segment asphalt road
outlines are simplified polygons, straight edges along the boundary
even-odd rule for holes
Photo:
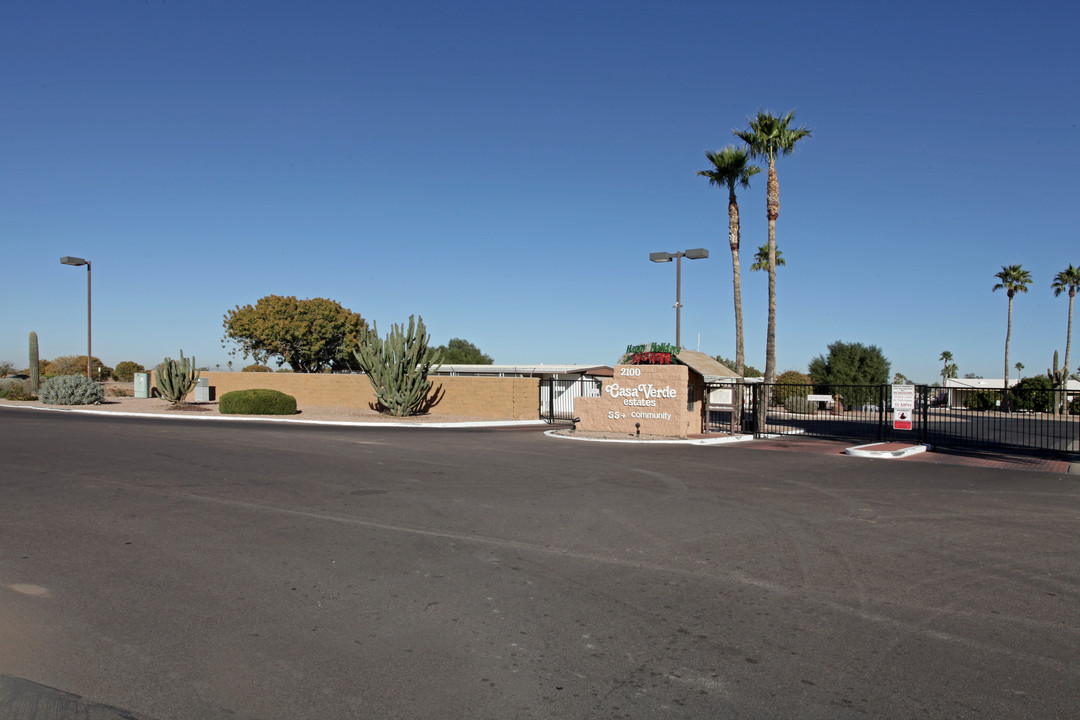
[[[0,408],[0,719],[53,720],[60,717],[181,719],[414,718],[1080,718],[1080,482],[1073,476],[763,451],[729,446],[637,446],[559,441],[531,431],[330,428],[80,416]]]

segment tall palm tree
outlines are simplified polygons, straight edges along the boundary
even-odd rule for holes
[[[1067,292],[1069,297],[1069,303],[1067,333],[1067,339],[1064,360],[1064,376],[1068,378],[1070,370],[1071,335],[1074,299],[1080,287],[1080,268],[1076,268],[1071,263],[1065,270],[1056,274],[1052,285],[1055,296],[1059,296],[1062,292]]]
[[[1001,289],[1006,291],[1009,300],[1007,332],[1005,344],[1004,381],[1004,389],[1005,397],[1004,408],[1006,412],[1009,410],[1008,393],[1009,367],[1009,347],[1011,336],[1011,331],[1013,300],[1016,293],[1021,292],[1026,293],[1032,280],[1030,273],[1018,265],[1002,266],[1002,270],[994,275],[1000,281],[992,287],[992,292]]]
[[[945,387],[945,381],[947,378],[947,372],[950,364],[953,360],[953,355],[950,351],[946,350],[941,353],[939,360],[944,363],[942,374],[942,386]]]
[[[751,266],[751,271],[760,271],[768,269],[768,245],[760,245],[757,250],[754,257],[755,261]],[[782,251],[777,247],[775,253],[776,267],[786,266],[786,262],[782,255]]]
[[[736,185],[748,190],[750,177],[760,172],[760,168],[749,163],[749,158],[745,150],[738,149],[733,146],[727,146],[716,152],[705,151],[706,156],[712,165],[711,169],[697,171],[698,175],[708,178],[710,185],[728,188],[729,244],[732,253],[736,338],[736,371],[741,377],[745,371],[742,304],[741,299],[741,278],[739,253],[740,245],[740,227],[739,210],[735,191]]]
[[[748,152],[752,158],[767,161],[768,171],[767,194],[768,244],[768,324],[764,383],[769,384],[775,382],[776,372],[775,326],[776,306],[775,278],[776,272],[776,252],[775,225],[779,212],[779,188],[775,161],[777,156],[791,155],[798,141],[811,136],[812,130],[805,127],[793,128],[794,110],[780,116],[760,109],[756,116],[748,119],[748,129],[733,131],[736,136],[747,144]]]

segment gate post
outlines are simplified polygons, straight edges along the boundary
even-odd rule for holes
[[[763,414],[761,405],[763,393],[761,391],[764,383],[756,383],[752,385],[752,399],[753,409],[752,430],[755,437],[759,437],[763,432]]]
[[[878,410],[878,441],[884,441],[886,432],[885,428],[885,385],[879,385]]]

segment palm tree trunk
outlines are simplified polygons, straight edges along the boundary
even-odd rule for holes
[[[761,401],[756,409],[758,417],[757,425],[762,433],[765,429],[768,407],[771,403],[772,387],[776,377],[775,338],[776,294],[775,286],[776,264],[775,222],[778,216],[779,204],[778,182],[774,158],[769,158],[767,193],[768,241],[768,310],[766,356],[763,384],[763,390],[760,394]]]
[[[1010,293],[1009,298],[1008,313],[1007,332],[1005,344],[1004,386],[1003,397],[1004,397],[1003,408],[1004,412],[1009,412],[1009,349],[1011,334],[1012,309],[1013,305],[1012,295]]]
[[[743,376],[745,369],[743,323],[743,318],[741,296],[741,278],[739,253],[740,245],[740,226],[739,209],[733,187],[729,187],[729,243],[732,255],[733,271],[734,302],[736,333],[736,374]]]

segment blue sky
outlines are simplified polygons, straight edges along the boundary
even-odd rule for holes
[[[802,369],[835,340],[879,345],[897,371],[922,382],[937,378],[941,350],[952,350],[962,373],[1001,377],[1008,299],[990,291],[1001,265],[1021,263],[1035,278],[1029,293],[1016,299],[1010,360],[1041,373],[1064,345],[1068,300],[1051,294],[1052,275],[1080,258],[1080,100],[1078,92],[1080,5],[1067,2],[770,3],[678,2],[151,2],[7,3],[0,26],[0,160],[0,229],[4,250],[0,359],[26,366],[28,332],[38,332],[42,358],[86,353],[86,272],[58,263],[64,254],[93,261],[93,353],[109,365],[129,359],[149,366],[182,350],[211,368],[230,359],[221,345],[223,313],[269,294],[333,298],[385,329],[421,314],[437,344],[464,337],[502,363],[614,363],[627,343],[674,340],[675,267],[648,262],[649,252],[707,247],[710,259],[683,263],[683,345],[716,355],[735,356],[725,194],[694,174],[758,108],[795,112],[814,135],[778,163],[781,206],[776,237],[788,263],[778,276],[778,370]],[[747,271],[755,248],[766,241],[764,172],[739,197],[743,221],[743,295],[748,363],[764,368],[767,278]]]

